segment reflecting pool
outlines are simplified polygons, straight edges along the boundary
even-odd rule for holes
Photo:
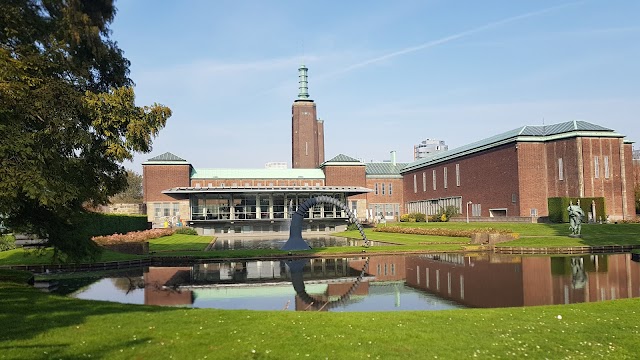
[[[71,295],[77,298],[114,301],[126,303],[207,308],[304,311],[369,311],[436,310],[470,307],[484,308],[529,306],[600,301],[640,296],[640,264],[632,260],[631,254],[591,255],[564,257],[537,256],[533,257],[508,256],[491,254],[434,254],[430,255],[390,255],[348,258],[319,258],[284,261],[246,261],[214,262],[168,267],[151,267],[134,270],[125,276],[106,277],[89,283],[85,280]]]

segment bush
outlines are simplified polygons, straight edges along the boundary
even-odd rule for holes
[[[168,228],[157,228],[148,230],[131,232],[124,234],[115,234],[107,236],[98,236],[91,239],[99,245],[110,245],[134,242],[142,242],[161,237],[166,236],[172,235],[174,233],[174,229]]]
[[[497,229],[491,228],[473,229],[459,230],[453,229],[431,228],[416,228],[392,226],[388,226],[386,227],[378,227],[374,229],[375,232],[396,233],[418,235],[431,235],[436,236],[459,237],[470,237],[474,234],[478,233],[501,234],[505,235],[510,234],[514,239],[518,237],[518,234],[512,233],[512,231],[507,229]]]
[[[147,217],[143,215],[132,215],[110,214],[96,213],[90,212],[82,215],[78,222],[80,225],[82,233],[83,232],[90,236],[88,237],[109,235],[119,233],[126,233],[134,231],[148,230]]]
[[[596,221],[601,217],[604,221],[606,218],[606,213],[604,197],[583,198],[571,197],[552,197],[548,199],[549,220],[552,222],[561,223],[565,223],[569,222],[569,218],[567,209],[570,203],[577,204],[577,201],[580,200],[580,206],[585,214],[584,222],[588,221],[587,214],[592,210],[591,206],[592,202],[595,202],[596,214]]]
[[[425,222],[426,220],[426,215],[421,213],[414,212],[409,214],[404,214],[400,216],[400,221],[403,222]]]
[[[16,248],[15,239],[16,238],[12,235],[0,235],[0,251],[4,251],[11,250]]]
[[[197,231],[194,229],[190,227],[179,227],[175,232],[176,234],[191,235],[198,235]]]

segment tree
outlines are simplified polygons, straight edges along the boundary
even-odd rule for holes
[[[156,104],[140,107],[135,105],[133,82],[128,77],[130,64],[114,41],[110,40],[109,26],[117,12],[111,0],[3,0],[0,5],[0,210],[8,229],[31,233],[48,238],[57,255],[64,253],[74,260],[96,254],[96,247],[78,230],[84,204],[97,205],[108,203],[108,198],[126,188],[127,176],[121,161],[132,158],[134,152],[149,152],[154,138],[172,114],[170,108]]]
[[[126,188],[122,191],[111,197],[110,202],[113,203],[141,203],[143,200],[143,187],[142,176],[131,170],[126,171],[127,180],[127,184]]]

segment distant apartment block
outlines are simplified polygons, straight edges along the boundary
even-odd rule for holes
[[[286,169],[287,167],[287,163],[285,162],[269,162],[265,164],[265,169]]]
[[[440,140],[430,139],[425,139],[420,144],[414,145],[414,161],[419,160],[425,158],[431,154],[442,151],[448,151],[448,145],[446,145],[444,141]]]

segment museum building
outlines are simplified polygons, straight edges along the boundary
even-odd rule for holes
[[[171,153],[156,156],[143,163],[143,186],[148,220],[158,227],[179,222],[194,227],[202,234],[226,233],[235,234],[286,232],[293,212],[307,199],[321,195],[337,198],[363,222],[398,221],[401,214],[415,212],[433,215],[450,205],[460,214],[473,220],[491,219],[535,221],[548,215],[547,199],[551,197],[604,197],[607,215],[613,220],[635,218],[633,186],[634,180],[632,145],[620,134],[610,129],[583,121],[572,121],[546,126],[525,126],[457,148],[431,154],[412,163],[397,163],[395,151],[390,152],[390,159],[382,162],[364,162],[343,154],[324,161],[324,121],[317,119],[315,102],[309,98],[307,83],[307,69],[304,65],[299,68],[299,94],[292,106],[292,168],[238,169],[196,169],[187,161]],[[330,204],[318,204],[308,211],[303,230],[314,233],[338,231],[347,227],[348,219],[343,209]]]

